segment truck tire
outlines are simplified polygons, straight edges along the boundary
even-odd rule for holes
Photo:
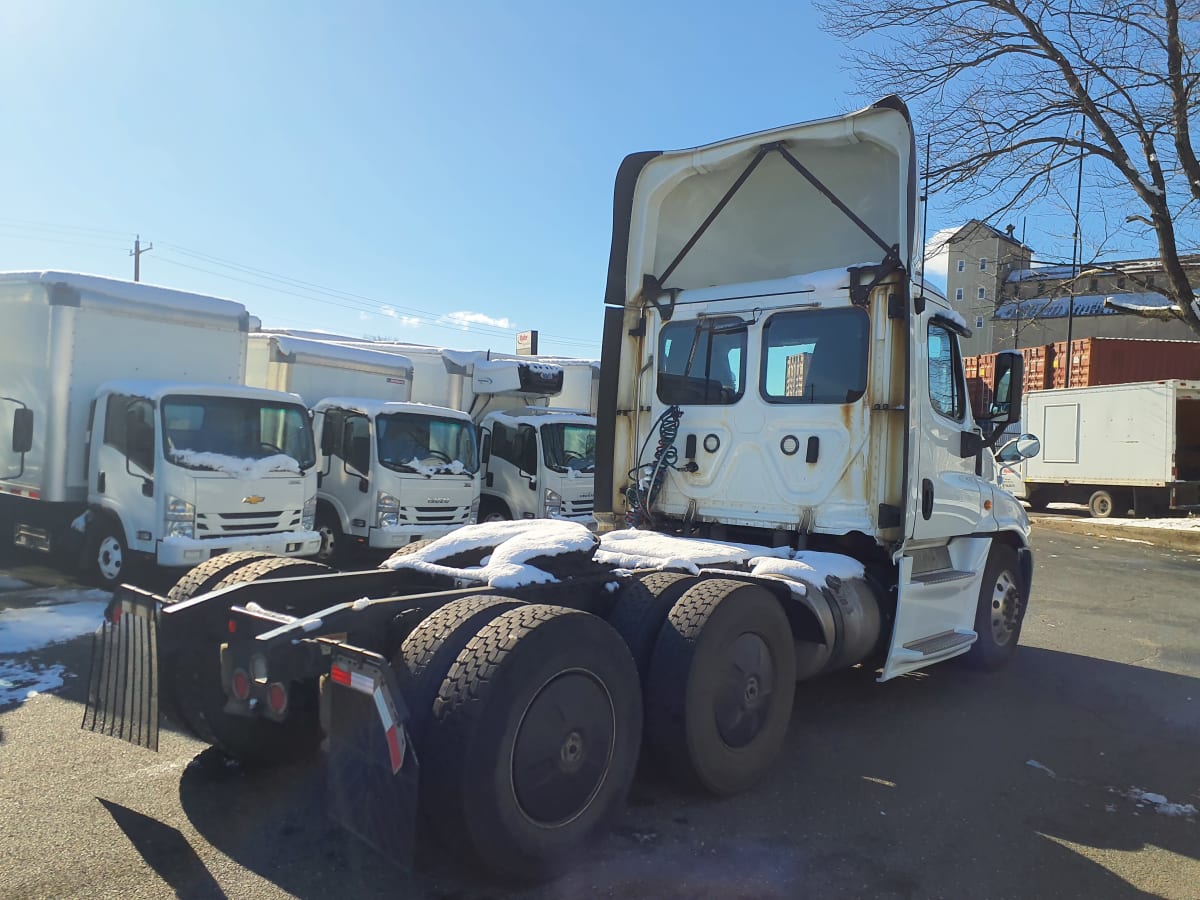
[[[642,685],[646,685],[655,644],[663,624],[671,609],[684,592],[698,580],[696,576],[675,572],[655,572],[627,582],[620,590],[608,618],[609,622],[626,643],[634,659]]]
[[[172,661],[169,690],[173,690],[179,717],[197,738],[216,747],[228,756],[250,764],[277,763],[306,756],[317,749],[320,736],[316,685],[291,685],[289,689],[291,711],[284,722],[226,714],[224,710],[226,698],[221,682],[219,653],[214,643],[194,643]],[[238,584],[262,580],[321,574],[331,571],[329,567],[309,560],[283,557],[270,557],[249,562],[234,569],[212,587],[214,591]]]
[[[190,569],[167,593],[167,605],[182,602],[209,592],[230,573],[250,563],[274,557],[270,554],[257,551],[235,551],[214,556]]]
[[[994,670],[1006,664],[1015,654],[1028,601],[1027,590],[1021,582],[1016,551],[1007,544],[993,542],[981,585],[974,625],[978,638],[967,653],[962,657],[964,664],[979,670]]]
[[[1089,498],[1088,505],[1090,516],[1096,518],[1108,518],[1116,515],[1116,503],[1112,494],[1106,490],[1096,490]]]
[[[92,577],[99,586],[107,590],[113,590],[122,582],[128,580],[134,568],[133,557],[130,551],[120,522],[108,514],[93,514],[95,523],[88,544],[88,559]]]
[[[512,520],[512,514],[504,502],[492,497],[485,497],[481,499],[478,519],[480,523],[488,522],[507,521]]]
[[[672,608],[659,634],[652,660],[646,694],[646,725],[649,748],[664,768],[685,785],[719,795],[734,794],[751,786],[762,777],[780,752],[789,723],[795,688],[796,660],[792,633],[787,616],[774,595],[757,584],[708,577],[689,588]]]
[[[439,609],[419,623],[404,641],[402,646],[392,659],[409,713],[408,730],[418,752],[418,758],[423,758],[424,742],[429,718],[443,681],[461,651],[482,627],[501,614],[519,605],[520,601],[504,596],[473,595],[456,600]]]
[[[329,507],[323,505],[318,508],[316,520],[316,530],[321,536],[321,544],[313,559],[327,565],[334,566],[344,558],[346,550],[344,536],[338,517]]]
[[[428,735],[422,790],[425,812],[450,845],[463,848],[481,864],[499,874],[523,880],[543,879],[560,871],[621,808],[635,773],[642,728],[642,708],[636,668],[620,637],[601,618],[583,612],[547,605],[525,605],[507,612],[485,625],[461,652],[440,689]]]

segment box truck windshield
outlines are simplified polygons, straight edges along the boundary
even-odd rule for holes
[[[478,470],[478,463],[473,425],[467,420],[406,413],[381,414],[377,418],[377,436],[379,461],[383,466],[396,471],[429,474],[472,474]]]
[[[595,429],[592,425],[573,423],[548,423],[541,426],[544,460],[547,467],[554,471],[562,473],[570,471],[594,473],[595,465]]]
[[[246,461],[259,461],[282,455],[290,458],[302,473],[315,464],[315,452],[305,410],[299,406],[246,398],[192,395],[174,395],[164,399],[162,407],[163,431],[167,460],[187,468],[235,472]],[[280,460],[278,468],[291,468],[285,461]]]

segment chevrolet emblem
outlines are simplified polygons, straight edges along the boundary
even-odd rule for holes
[[[241,502],[247,504],[257,504],[262,502],[266,499],[262,496],[256,495],[252,495],[243,498]]]

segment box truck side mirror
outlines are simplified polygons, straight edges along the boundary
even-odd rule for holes
[[[33,411],[25,406],[14,410],[12,430],[12,452],[16,454],[23,454],[28,452],[32,449],[34,415]]]
[[[984,422],[990,431],[985,446],[993,448],[1006,427],[1020,419],[1023,393],[1023,381],[1024,359],[1019,351],[1001,351],[996,357],[990,414]]]

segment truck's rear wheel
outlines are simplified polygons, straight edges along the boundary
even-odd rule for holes
[[[1109,491],[1103,490],[1096,490],[1089,499],[1088,506],[1090,515],[1095,518],[1108,518],[1116,515],[1116,502],[1113,495]]]
[[[698,577],[678,572],[655,572],[627,582],[618,593],[608,621],[625,641],[634,659],[642,684],[646,683],[655,644],[663,624],[672,608],[685,591],[697,581]]]
[[[962,660],[973,668],[988,670],[999,668],[1008,662],[1015,654],[1028,601],[1027,591],[1021,582],[1016,551],[1006,544],[993,543],[985,570],[980,592],[974,626],[978,637]]]
[[[410,715],[408,729],[421,759],[429,719],[443,681],[461,651],[482,627],[503,613],[519,605],[520,601],[508,597],[477,595],[458,599],[441,608],[418,624],[392,659]]]
[[[751,786],[767,771],[781,750],[790,718],[795,686],[795,650],[789,621],[778,600],[760,585],[710,577],[690,587],[671,610],[656,644],[648,678],[646,728],[651,750],[667,770],[684,783],[717,794],[732,794]]]
[[[167,595],[168,604],[178,603],[209,592],[230,573],[248,564],[272,557],[271,554],[258,551],[234,551],[215,556],[192,568],[172,586]]]
[[[448,842],[465,847],[477,860],[494,871],[522,879],[543,878],[565,867],[587,839],[621,808],[635,772],[641,735],[642,711],[636,668],[620,637],[603,620],[589,614],[553,606],[525,605],[502,614],[480,630],[461,652],[441,688],[429,733],[422,789],[427,813]]]
[[[221,681],[219,653],[216,643],[205,643],[190,646],[171,661],[171,683],[180,717],[194,735],[230,756],[249,763],[274,763],[307,755],[317,748],[320,735],[316,685],[289,685],[289,717],[281,723],[264,718],[229,715],[224,710],[226,698]],[[238,584],[263,580],[322,574],[331,571],[329,567],[309,560],[281,557],[269,557],[261,560],[247,562],[228,572],[224,578],[210,588],[214,591]]]

